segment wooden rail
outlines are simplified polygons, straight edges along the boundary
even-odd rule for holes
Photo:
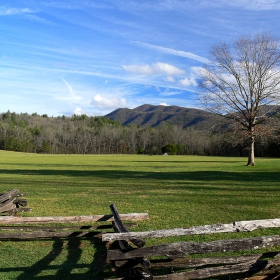
[[[0,214],[9,215],[13,215],[18,212],[27,212],[31,211],[31,208],[26,208],[27,204],[27,200],[21,197],[27,195],[22,193],[17,189],[14,189],[10,191],[9,192],[0,194]]]
[[[117,279],[151,279],[155,280],[164,279],[178,280],[189,279],[204,279],[212,277],[220,277],[226,275],[231,275],[231,280],[234,275],[242,274],[245,277],[256,275],[268,277],[262,279],[273,279],[271,275],[278,275],[280,280],[280,254],[276,252],[262,254],[218,257],[190,258],[191,255],[198,254],[205,254],[233,252],[241,252],[247,250],[253,250],[265,248],[268,250],[280,246],[280,235],[226,240],[198,243],[194,242],[180,242],[169,244],[161,244],[156,246],[136,248],[131,248],[130,250],[114,249],[107,250],[107,261],[112,262],[116,268],[123,269],[128,267],[131,270],[140,270],[143,274],[135,274],[131,278],[131,272],[129,277],[125,276]],[[124,239],[130,240],[140,238],[157,238],[162,237],[175,236],[232,232],[246,232],[259,229],[268,228],[276,228],[280,227],[280,219],[270,219],[266,220],[242,221],[229,224],[218,224],[193,227],[186,229],[176,229],[155,231],[139,232],[129,232],[103,233],[102,240],[111,242],[115,240],[118,242]],[[162,269],[170,268],[170,274],[159,275],[158,269]],[[174,270],[184,268],[190,271],[174,273]],[[151,273],[151,269],[157,270],[156,276]],[[156,257],[160,257],[160,259],[153,259]],[[146,259],[152,257],[151,260]]]
[[[56,216],[34,217],[30,217],[8,216],[0,216],[0,224],[25,224],[58,223],[88,223],[104,221],[113,221],[114,219],[113,215],[108,214],[106,215],[102,215],[80,216]],[[148,213],[130,213],[128,214],[120,214],[121,219],[124,221],[136,221],[145,220],[149,218],[149,217]]]
[[[102,241],[107,241],[128,239],[137,238],[158,238],[176,236],[191,235],[208,234],[219,233],[242,232],[250,232],[257,229],[270,228],[275,228],[280,227],[280,219],[268,219],[266,220],[260,220],[244,221],[234,222],[230,224],[218,224],[199,226],[188,228],[181,228],[165,230],[158,230],[142,232],[128,232],[130,231],[119,233],[107,233],[102,235]]]

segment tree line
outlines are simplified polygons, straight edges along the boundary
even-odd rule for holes
[[[196,130],[192,128],[184,128],[166,123],[162,123],[156,127],[146,127],[131,125],[124,126],[121,124],[104,117],[91,117],[84,115],[74,115],[70,117],[63,116],[55,117],[49,117],[47,114],[41,115],[34,113],[32,115],[25,113],[18,114],[14,112],[7,111],[7,112],[0,114],[0,149],[12,151],[35,153],[58,154],[159,154],[165,153],[183,155],[209,155],[232,156],[247,156],[249,144],[246,135],[242,134],[241,130],[230,124],[226,126],[217,124],[217,127],[208,131],[202,130]],[[256,138],[256,156],[280,156],[279,131],[279,118],[274,118],[276,121],[275,129],[269,133],[261,133]]]

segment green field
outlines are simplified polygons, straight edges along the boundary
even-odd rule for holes
[[[218,223],[230,223],[234,221],[275,218],[280,218],[280,159],[256,158],[256,167],[246,167],[247,158],[187,156],[105,155],[42,155],[0,151],[0,193],[16,188],[27,194],[28,206],[32,208],[32,212],[23,214],[27,216],[54,216],[104,214],[110,214],[109,204],[115,203],[120,213],[148,212],[150,216],[149,221],[139,222],[138,227],[130,229],[139,231],[182,227]],[[5,279],[103,279],[102,269],[105,253],[100,240],[45,240],[43,241],[6,241],[0,242],[0,280]],[[221,235],[217,236],[200,236],[169,238],[158,240],[147,240],[147,245],[180,240],[211,240],[217,238],[238,237],[235,234]],[[239,237],[275,233],[276,229],[270,230],[255,231],[251,233],[239,233]]]

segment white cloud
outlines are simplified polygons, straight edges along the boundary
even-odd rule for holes
[[[185,71],[174,66],[166,63],[159,62],[151,65],[122,65],[123,69],[129,72],[136,74],[151,76],[152,75],[181,75],[185,73]]]
[[[120,107],[126,107],[126,99],[122,98],[119,99],[115,97],[102,97],[102,96],[98,94],[94,96],[90,104],[99,108],[106,109],[112,109]]]
[[[74,114],[77,115],[81,115],[82,113],[82,109],[79,107],[78,107],[74,110]]]
[[[177,81],[173,78],[175,77],[170,76],[167,76],[167,78],[166,76],[164,80],[167,82],[174,83]]]
[[[203,72],[205,68],[201,67],[193,66],[195,67],[192,67],[190,68],[193,75],[194,73],[194,75],[199,77],[201,73],[202,70]]]
[[[196,82],[195,78],[191,77],[192,78],[185,78],[180,80],[179,83],[184,86],[188,87],[189,86],[197,86],[197,82]]]
[[[165,106],[170,106],[166,103],[160,103],[160,105]]]
[[[192,53],[178,50],[168,48],[160,46],[150,44],[142,42],[134,42],[145,47],[147,47],[154,50],[170,54],[182,57],[186,57],[203,63],[207,63],[211,62],[209,60],[205,58]]]

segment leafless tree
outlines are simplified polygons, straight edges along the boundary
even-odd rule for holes
[[[212,61],[200,70],[200,89],[198,96],[203,105],[210,111],[240,123],[249,140],[249,145],[248,166],[255,166],[254,151],[255,136],[257,132],[258,125],[265,122],[279,106],[280,96],[280,47],[278,38],[268,33],[262,33],[254,35],[248,35],[242,36],[231,43],[221,43],[212,47],[210,53]]]

